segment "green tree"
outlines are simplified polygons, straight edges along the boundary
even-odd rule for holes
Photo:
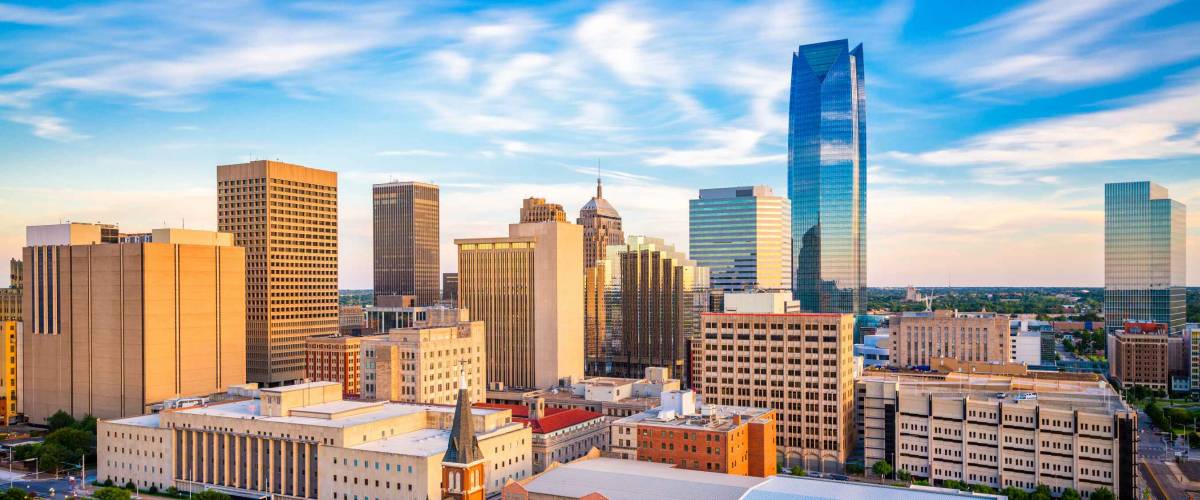
[[[77,429],[95,434],[97,427],[97,419],[90,414],[86,414],[83,419],[78,421],[75,426]]]
[[[1075,490],[1071,488],[1066,488],[1062,493],[1059,498],[1062,500],[1081,500],[1080,494]]]
[[[880,460],[875,463],[872,467],[872,471],[876,474],[882,477],[886,477],[891,475],[894,470],[892,466],[885,460]]]
[[[1009,500],[1026,500],[1029,498],[1029,494],[1023,490],[1012,486],[1008,486],[1001,491],[1001,494],[1005,495]]]
[[[805,472],[803,468],[799,465],[795,465],[790,468],[790,474],[796,476],[804,476]]]
[[[846,470],[847,474],[854,475],[860,475],[864,472],[864,468],[861,464],[855,463],[846,463]]]
[[[0,500],[26,500],[28,497],[28,493],[24,490],[20,488],[13,487],[3,491],[0,495]]]
[[[1113,492],[1107,488],[1101,487],[1094,491],[1093,491],[1089,497],[1089,500],[1117,500]]]
[[[903,481],[911,481],[912,477],[910,473],[906,470],[902,470],[897,471],[897,478]]]
[[[71,455],[77,458],[83,454],[91,455],[94,451],[96,440],[95,435],[89,432],[71,427],[57,430],[49,434],[46,438],[44,444],[55,444],[62,447]]]
[[[971,486],[971,491],[976,493],[989,494],[993,494],[997,491],[995,489],[987,485],[975,484]]]
[[[1052,500],[1053,496],[1049,487],[1040,483],[1029,497],[1030,500]]]
[[[206,490],[191,497],[195,500],[231,500],[230,496],[224,493],[219,492],[212,490]]]
[[[57,471],[63,468],[63,466],[73,459],[78,458],[73,456],[70,452],[59,444],[51,443],[44,443],[38,447],[37,454],[39,468],[43,471]]]
[[[52,432],[61,428],[72,427],[76,425],[76,420],[69,414],[62,410],[59,410],[47,419],[47,423],[50,431]]]
[[[27,460],[36,456],[37,449],[37,445],[31,444],[25,444],[17,446],[13,450],[13,456],[14,460],[19,461]]]
[[[93,493],[93,497],[98,500],[131,500],[131,495],[130,491],[125,489],[112,487],[103,487]]]

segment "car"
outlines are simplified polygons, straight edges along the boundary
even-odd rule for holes
[[[848,476],[837,474],[832,474],[827,477],[830,479],[840,481],[849,481],[850,478]]]

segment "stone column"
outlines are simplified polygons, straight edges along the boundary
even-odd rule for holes
[[[299,477],[300,473],[299,460],[299,451],[300,443],[296,441],[291,442],[292,464],[293,471],[291,479],[291,487],[292,495],[295,496],[300,497],[299,490]]]
[[[256,443],[256,457],[257,464],[256,471],[255,490],[261,491],[265,491],[263,478],[265,469],[265,457],[263,451],[265,447],[264,444],[265,439],[261,438],[254,438]]]

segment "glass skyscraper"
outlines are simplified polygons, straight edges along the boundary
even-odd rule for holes
[[[803,311],[861,313],[865,307],[866,270],[866,101],[862,44],[850,50],[846,39],[802,46],[793,54],[789,113],[788,194],[792,207],[793,294]]]
[[[1143,182],[1111,183],[1105,185],[1105,299],[1104,306],[1106,330],[1110,332],[1123,326],[1126,321],[1149,321],[1168,324],[1171,333],[1182,331],[1186,316],[1185,292],[1186,272],[1186,206],[1169,198],[1167,188],[1150,182]]]
[[[734,292],[753,290],[791,290],[791,254],[790,203],[788,199],[775,195],[769,186],[743,186],[700,190],[698,199],[689,200],[689,253],[697,264],[710,269],[711,289]]]

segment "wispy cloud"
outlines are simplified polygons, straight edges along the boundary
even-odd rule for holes
[[[46,115],[16,115],[8,117],[10,121],[30,126],[33,134],[38,137],[61,142],[71,142],[89,138],[89,136],[75,131],[68,125],[66,121],[58,117]]]
[[[667,148],[647,158],[645,164],[657,166],[673,166],[691,168],[727,166],[741,166],[768,163],[784,164],[787,154],[760,154],[756,152],[756,147],[765,134],[759,131],[746,129],[717,129],[703,131],[699,133],[705,145],[694,149],[681,149]]]
[[[404,150],[388,150],[377,152],[375,156],[388,157],[444,157],[449,155],[445,152],[425,149],[406,149]]]

